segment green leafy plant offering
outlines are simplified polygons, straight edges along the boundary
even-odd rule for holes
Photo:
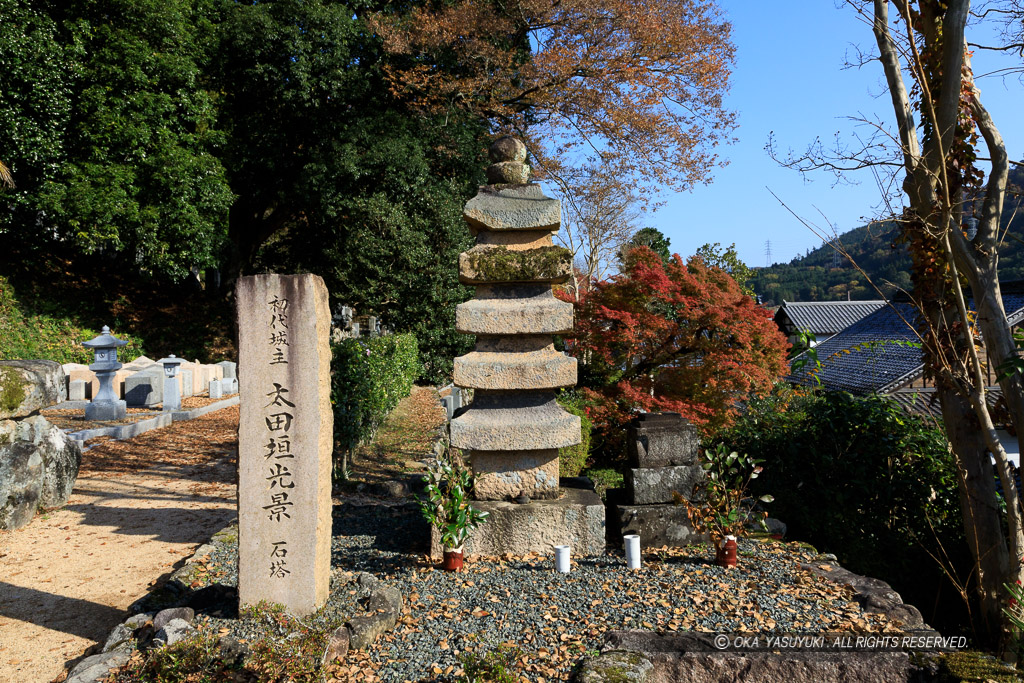
[[[745,533],[747,523],[753,521],[765,528],[766,512],[749,510],[743,505],[750,482],[762,473],[761,460],[731,450],[720,444],[713,449],[706,449],[701,465],[705,473],[705,479],[694,486],[693,499],[699,501],[696,504],[675,493],[676,502],[685,504],[690,523],[698,533],[710,535],[716,545],[727,536],[739,536]],[[757,499],[768,504],[775,499],[770,495],[763,495]]]
[[[441,544],[446,551],[460,550],[472,530],[480,526],[488,517],[489,513],[477,510],[470,505],[469,498],[473,488],[473,475],[467,466],[450,453],[429,468],[427,475],[426,498],[419,498],[420,508],[427,521],[439,530],[441,537]]]

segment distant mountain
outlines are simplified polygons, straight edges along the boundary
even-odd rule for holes
[[[863,300],[880,298],[878,292],[868,284],[868,279],[830,245],[825,244],[786,264],[775,264],[770,267],[756,269],[749,283],[766,305],[779,305],[784,301],[822,301],[848,299]],[[899,288],[910,289],[910,261],[906,246],[898,243],[899,229],[893,221],[871,223],[840,235],[837,240],[887,298]],[[1005,281],[1024,279],[1024,231],[1024,201],[1019,191],[1024,185],[1024,168],[1017,167],[1010,175],[1011,189],[1016,188],[1007,201],[1003,211],[1002,230],[1006,232],[1000,247],[1000,280]]]

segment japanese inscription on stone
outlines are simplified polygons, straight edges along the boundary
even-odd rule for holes
[[[329,397],[330,352],[328,342],[330,319],[326,288],[319,277],[311,275],[260,275],[239,279],[236,295],[238,315],[240,416],[239,437],[239,598],[242,605],[255,604],[262,600],[283,604],[292,614],[310,614],[327,599],[330,545],[330,469],[333,423]]]

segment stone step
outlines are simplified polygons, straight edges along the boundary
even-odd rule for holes
[[[580,442],[580,418],[564,411],[556,402],[553,392],[489,392],[479,391],[465,413],[452,420],[450,427],[452,447],[477,451],[515,451],[553,449],[574,445]]]
[[[459,255],[459,279],[463,284],[476,285],[499,283],[530,282],[558,284],[568,281],[572,273],[572,254],[567,248],[556,246],[543,246],[530,249],[512,249],[499,245],[478,245]]]
[[[559,229],[561,216],[560,201],[545,197],[542,188],[538,185],[523,185],[514,187],[498,188],[484,186],[465,206],[463,216],[474,235],[479,231],[528,230],[547,230],[553,232]]]
[[[693,496],[694,486],[705,479],[705,474],[701,466],[696,465],[629,469],[625,475],[627,489],[631,494],[631,500],[636,505],[668,503],[674,502],[674,492],[688,500],[698,500]]]
[[[507,299],[495,298],[475,299],[458,305],[456,311],[456,329],[459,333],[490,335],[531,334],[564,334],[572,331],[574,313],[572,304],[550,297],[534,297],[527,299]]]
[[[455,359],[453,383],[458,387],[497,390],[522,389],[552,389],[576,385],[577,378],[577,360],[558,351],[546,349],[526,352],[489,352],[475,351]]]

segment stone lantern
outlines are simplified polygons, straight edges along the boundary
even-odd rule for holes
[[[158,361],[163,366],[164,374],[164,380],[162,396],[163,406],[163,411],[172,411],[181,409],[181,393],[178,381],[178,372],[183,360],[171,353],[169,356]]]
[[[99,390],[85,409],[85,419],[92,421],[105,421],[123,419],[126,414],[126,402],[119,399],[113,388],[113,379],[115,374],[122,366],[117,357],[117,348],[126,346],[128,342],[113,337],[108,326],[104,326],[100,335],[89,341],[83,342],[83,346],[94,351],[94,362],[87,367],[95,373],[100,385]]]

